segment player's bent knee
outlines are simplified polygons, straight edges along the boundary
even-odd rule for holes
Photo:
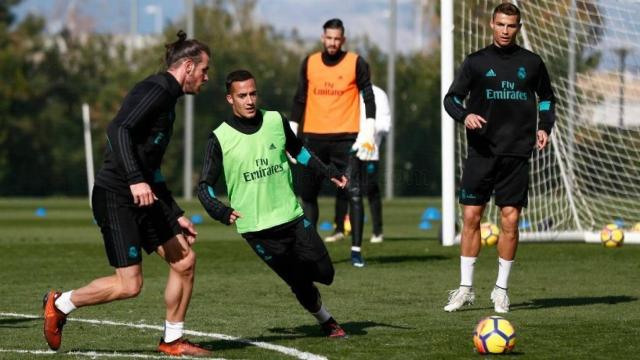
[[[116,269],[115,280],[113,284],[113,292],[117,299],[124,299],[137,296],[141,291],[143,284],[143,277],[138,264],[130,266]]]
[[[468,211],[463,213],[463,220],[464,224],[469,226],[476,227],[480,225],[480,222],[482,218],[482,213],[472,212],[473,211]]]
[[[518,227],[519,214],[516,210],[512,212],[503,213],[503,214],[501,218],[501,227],[504,233],[505,232],[511,232],[515,233],[517,231]]]
[[[143,286],[143,282],[142,278],[129,279],[131,280],[126,281],[120,285],[120,290],[119,299],[126,299],[136,297],[140,294]]]
[[[512,228],[517,229],[518,217],[517,215],[510,215],[506,217],[503,217],[502,222],[502,224],[501,224],[503,228]]]
[[[335,274],[335,272],[332,268],[331,270],[326,272],[326,273],[321,274],[321,275],[317,282],[318,282],[324,285],[331,285],[333,282]]]
[[[196,259],[196,255],[194,251],[190,250],[183,258],[178,261],[170,263],[171,268],[176,272],[183,276],[193,276],[195,269]]]
[[[330,261],[323,261],[318,263],[317,267],[318,271],[318,275],[316,279],[316,282],[326,285],[331,285],[334,279],[335,273],[334,268]]]

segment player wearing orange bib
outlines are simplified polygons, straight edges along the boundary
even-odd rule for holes
[[[308,56],[302,63],[297,91],[294,100],[291,116],[291,126],[294,132],[298,132],[307,148],[318,156],[323,162],[335,165],[338,170],[345,172],[350,181],[347,190],[350,206],[350,216],[352,227],[352,242],[351,253],[352,265],[359,267],[365,266],[361,253],[362,233],[364,218],[362,195],[362,184],[363,162],[371,159],[375,149],[374,132],[376,111],[368,63],[356,53],[342,51],[342,46],[345,42],[343,22],[338,19],[331,19],[324,24],[322,37],[323,51]],[[317,197],[321,189],[322,179],[309,173],[302,173],[298,179],[298,192],[301,198],[305,214],[315,225],[318,221],[318,208]],[[360,111],[366,112],[366,121],[360,126]],[[362,92],[365,108],[360,108],[359,93]]]

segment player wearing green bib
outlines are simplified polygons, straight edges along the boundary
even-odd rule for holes
[[[316,317],[324,333],[330,337],[346,337],[345,332],[326,309],[314,282],[330,285],[334,277],[334,270],[330,257],[324,244],[312,223],[306,219],[293,191],[292,175],[287,158],[287,152],[302,165],[329,178],[339,187],[344,189],[348,180],[332,166],[327,166],[306,149],[291,130],[287,121],[279,112],[256,109],[257,94],[254,76],[246,70],[238,70],[229,74],[226,79],[227,101],[232,106],[233,116],[213,131],[208,140],[202,174],[198,189],[198,197],[210,216],[227,225],[235,223],[238,231],[260,258],[288,284],[302,306]],[[226,181],[230,206],[225,205],[215,197],[213,187],[223,173]]]

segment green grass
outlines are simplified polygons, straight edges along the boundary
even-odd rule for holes
[[[364,243],[365,269],[352,268],[348,260],[349,244],[345,241],[328,245],[336,268],[336,279],[331,287],[320,286],[325,304],[351,336],[348,340],[331,341],[322,337],[314,319],[303,310],[283,282],[262,263],[234,230],[207,219],[198,228],[200,235],[195,247],[198,257],[196,285],[187,320],[186,329],[228,335],[285,346],[335,359],[478,359],[473,349],[471,332],[479,319],[492,313],[489,294],[497,272],[495,248],[484,249],[476,267],[477,304],[451,315],[442,311],[448,291],[459,282],[458,247],[441,247],[437,239],[438,223],[429,231],[418,230],[418,224],[424,207],[439,204],[437,199],[402,199],[385,204],[385,242],[381,244]],[[576,243],[546,243],[542,244],[521,244],[511,278],[512,311],[506,316],[517,329],[517,342],[513,356],[524,359],[592,359],[631,358],[640,351],[640,261],[640,247],[628,245],[618,249],[605,249],[600,246]],[[43,199],[23,200],[1,199],[0,204],[0,262],[2,269],[0,312],[40,315],[42,294],[49,288],[68,289],[81,286],[96,277],[111,273],[104,252],[101,238],[85,199]],[[53,358],[76,358],[69,351],[153,355],[161,331],[69,321],[60,353]],[[77,310],[72,318],[162,325],[164,314],[162,295],[167,272],[165,264],[156,256],[146,256],[143,262],[145,285],[139,298]],[[42,320],[0,316],[0,349],[47,350],[42,334]],[[240,343],[191,335],[192,340],[205,343],[214,349],[216,357],[231,359],[292,359],[280,353]],[[0,352],[1,359],[30,359],[44,356]],[[328,219],[332,213],[332,200],[322,199],[321,219]],[[186,204],[187,212],[205,214],[197,202]],[[47,217],[37,218],[33,212],[40,206],[47,208]],[[370,224],[366,224],[365,238],[370,236]]]

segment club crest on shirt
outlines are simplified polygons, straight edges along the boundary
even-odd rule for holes
[[[524,80],[526,77],[526,71],[524,67],[519,67],[517,74],[518,78],[522,80]]]

